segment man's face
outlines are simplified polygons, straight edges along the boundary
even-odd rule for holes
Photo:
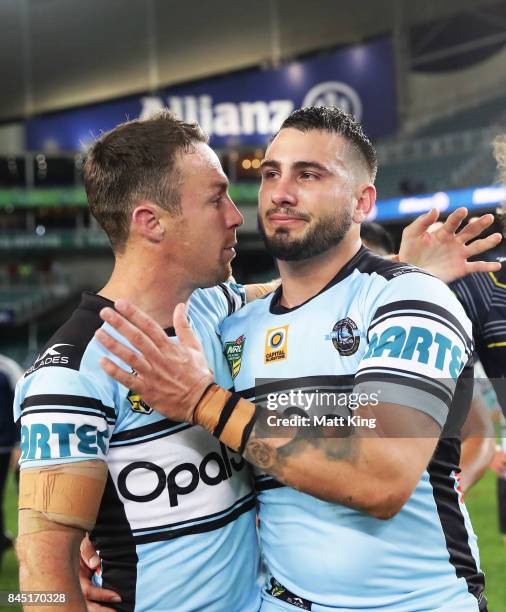
[[[178,163],[180,177],[181,215],[173,217],[174,225],[169,234],[170,248],[170,258],[177,259],[180,268],[186,271],[187,277],[195,287],[212,286],[225,280],[231,275],[231,261],[235,256],[236,230],[243,222],[243,217],[228,195],[228,180],[222,169],[219,159],[209,146],[203,143],[198,143],[191,152],[180,155]]]
[[[353,222],[355,192],[357,185],[357,172],[353,156],[348,151],[348,143],[343,137],[336,134],[317,130],[302,132],[293,128],[287,128],[280,131],[266,151],[261,171],[262,181],[259,193],[259,228],[269,252],[275,257],[282,260],[303,260],[320,254],[339,244],[346,235]]]

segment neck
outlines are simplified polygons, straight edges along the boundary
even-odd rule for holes
[[[354,235],[350,232],[340,244],[317,256],[301,261],[277,261],[282,283],[282,294],[280,302],[284,307],[292,308],[301,304],[320,292],[336,275],[360,249],[361,243],[360,237]]]
[[[100,290],[98,294],[113,301],[122,298],[136,305],[160,324],[164,329],[173,326],[173,314],[175,306],[179,303],[186,302],[195,287],[191,286],[181,271],[173,270],[165,263],[157,262],[156,258],[142,258],[137,254],[117,256],[112,275],[104,288]]]

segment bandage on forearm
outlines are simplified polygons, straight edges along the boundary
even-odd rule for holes
[[[243,399],[239,394],[227,391],[213,383],[206,391],[195,408],[193,420],[211,433],[227,446],[242,454],[252,430],[255,422],[256,409],[255,405]]]
[[[57,465],[53,467],[29,468],[21,470],[18,501],[20,534],[48,530],[55,530],[59,526],[90,531],[95,524],[107,477],[107,466],[104,461],[94,460]]]

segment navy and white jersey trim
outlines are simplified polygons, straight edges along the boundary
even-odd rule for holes
[[[443,325],[455,333],[469,349],[472,347],[472,340],[456,317],[446,309],[428,302],[417,300],[402,300],[397,302],[393,302],[378,308],[368,328],[368,336],[375,327],[382,322],[390,318],[397,316],[414,316],[435,321]]]
[[[31,396],[26,398],[21,405],[22,415],[32,414],[40,412],[52,412],[88,414],[105,418],[110,425],[116,423],[116,415],[114,408],[104,405],[100,400],[86,396],[82,396],[59,394],[40,394]],[[65,406],[65,409],[55,409],[54,406]]]
[[[110,443],[111,447],[129,446],[146,442],[146,441],[159,439],[189,429],[192,425],[185,423],[178,423],[164,419],[150,425],[128,430],[112,435]]]
[[[191,520],[183,521],[176,523],[131,530],[136,544],[143,544],[174,539],[182,536],[206,532],[221,528],[235,520],[242,514],[251,510],[255,507],[255,498],[253,494],[249,494],[241,499],[237,500],[232,506],[223,511]]]
[[[324,391],[340,391],[344,392],[352,389],[354,382],[354,376],[344,375],[339,375],[331,376],[327,375],[325,376],[308,376],[296,378],[289,378],[262,383],[262,379],[259,380],[257,386],[237,391],[244,399],[250,399],[254,398],[258,402],[263,400],[271,393],[280,393],[292,390],[298,390],[310,392],[317,390]]]

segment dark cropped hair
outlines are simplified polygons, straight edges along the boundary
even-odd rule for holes
[[[316,106],[302,108],[291,113],[283,123],[280,129],[289,128],[294,128],[304,132],[315,130],[334,132],[344,137],[363,160],[368,170],[371,180],[374,181],[377,170],[377,158],[375,149],[371,142],[364,133],[360,124],[349,114],[337,107],[330,107]]]
[[[181,178],[176,163],[177,154],[190,151],[195,143],[207,142],[207,138],[198,125],[181,121],[168,111],[163,111],[150,118],[126,122],[101,136],[90,148],[84,167],[84,183],[91,212],[108,236],[115,252],[123,252],[129,234],[131,215],[138,202],[144,198],[175,214],[180,213],[180,188]]]

